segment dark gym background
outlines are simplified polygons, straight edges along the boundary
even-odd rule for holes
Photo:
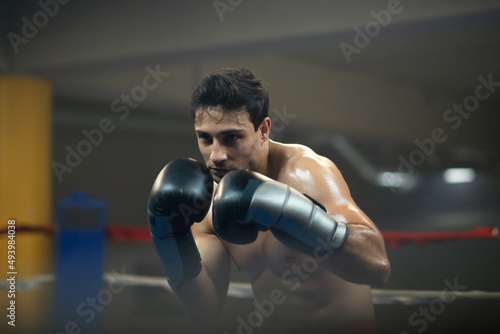
[[[145,206],[151,185],[162,166],[176,157],[200,158],[188,113],[190,94],[203,75],[222,67],[249,68],[267,83],[270,93],[270,108],[276,141],[305,144],[334,161],[342,172],[357,203],[382,230],[461,230],[500,225],[500,136],[497,129],[500,98],[500,3],[496,1],[221,1],[71,1],[59,4],[58,9],[28,42],[17,44],[17,53],[7,35],[10,31],[21,35],[25,17],[31,20],[34,14],[43,9],[37,1],[2,1],[1,14],[0,73],[46,78],[53,83],[53,160],[64,164],[70,146],[74,149],[85,137],[82,131],[96,129],[103,118],[109,118],[115,127],[72,171],[53,178],[53,206],[72,191],[84,191],[109,203],[109,224],[146,226]],[[408,245],[388,251],[393,271],[387,289],[443,290],[446,281],[458,280],[467,290],[500,291],[499,244],[498,240],[444,242],[425,246]],[[101,333],[186,333],[191,330],[174,298],[164,291],[151,288],[128,288],[116,295],[102,313]],[[498,332],[500,326],[496,324],[499,302],[457,301],[448,305],[422,333]],[[162,275],[152,245],[107,241],[105,262],[106,269],[141,275]],[[378,305],[375,312],[383,333],[417,332],[420,327],[409,324],[409,317],[420,305]],[[237,315],[245,318],[252,309],[251,300],[229,299],[217,332],[236,333]],[[453,167],[472,168],[476,176],[471,182],[454,184],[444,182],[443,171]],[[156,70],[165,73],[155,88],[143,90],[145,76]],[[447,112],[455,105],[476,102],[465,114]],[[473,100],[484,80],[494,82],[480,93],[490,92],[487,98]],[[411,175],[382,174],[408,171],[402,161],[413,161]],[[447,139],[434,140],[432,132],[441,128]],[[122,94],[138,97],[127,105]],[[246,281],[236,271],[233,280]]]

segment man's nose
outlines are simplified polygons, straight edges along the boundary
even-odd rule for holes
[[[210,157],[210,158],[215,165],[219,164],[224,161],[227,160],[227,154],[225,150],[221,145],[216,142],[213,143],[212,151]]]

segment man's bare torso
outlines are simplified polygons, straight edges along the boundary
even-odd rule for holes
[[[336,256],[327,252],[307,254],[293,250],[276,239],[271,231],[260,231],[257,239],[252,244],[238,245],[222,241],[238,269],[249,277],[257,304],[263,305],[263,323],[257,327],[264,333],[299,332],[309,329],[316,333],[329,332],[341,328],[348,328],[354,324],[374,318],[374,314],[370,286],[350,283],[324,268],[323,263]],[[300,145],[288,145],[272,142],[272,150],[270,150],[267,176],[286,184],[291,174],[296,173],[293,163],[305,156],[317,160],[321,164],[323,158],[316,155],[312,150]],[[210,213],[196,230],[211,234],[215,234]],[[315,185],[305,184],[303,188],[298,190],[306,193],[307,189]]]

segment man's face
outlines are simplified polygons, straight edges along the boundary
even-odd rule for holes
[[[209,169],[215,182],[219,182],[222,177],[231,170],[240,169],[244,169],[257,170],[263,163],[263,149],[267,139],[269,130],[264,128],[264,135],[261,127],[266,126],[264,121],[256,132],[250,120],[248,112],[244,111],[224,112],[216,109],[200,110],[196,112],[195,119],[195,130],[198,140],[198,146],[207,166]]]

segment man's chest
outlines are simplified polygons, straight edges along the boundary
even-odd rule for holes
[[[247,275],[253,280],[257,279],[265,270],[271,270],[276,276],[280,277],[294,267],[303,263],[309,256],[290,249],[274,237],[271,231],[260,231],[257,239],[252,243],[244,245],[239,245],[227,243],[225,244],[239,270],[243,273]]]

